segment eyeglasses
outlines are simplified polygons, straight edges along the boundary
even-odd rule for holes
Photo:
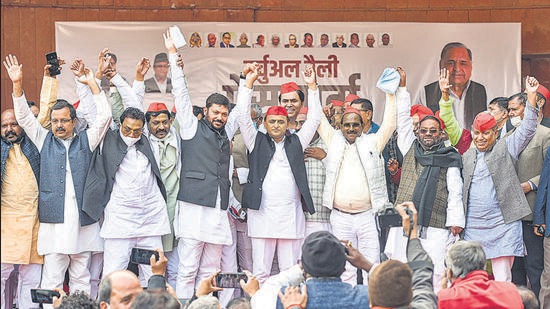
[[[168,68],[171,66],[168,64],[164,65],[154,65],[155,68]]]
[[[435,134],[439,132],[439,129],[435,129],[433,128],[429,129],[421,128],[420,130],[419,128],[419,133],[422,134],[427,134],[429,132],[431,134]]]
[[[60,123],[62,124],[66,124],[72,121],[72,119],[68,119],[64,118],[62,119],[52,119],[51,122],[52,124],[56,124]]]

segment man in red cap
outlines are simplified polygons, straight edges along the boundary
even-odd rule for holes
[[[410,112],[410,103],[398,106],[398,117],[397,126],[399,150],[404,154],[403,160],[400,184],[397,194],[396,204],[412,200],[419,212],[418,220],[419,230],[421,236],[420,241],[434,263],[434,282],[439,282],[444,274],[444,262],[446,243],[450,236],[456,237],[463,229],[465,225],[464,207],[462,201],[462,187],[463,183],[461,175],[462,161],[460,154],[451,146],[446,147],[443,138],[443,128],[442,121],[431,112],[427,107],[419,106],[419,119],[417,133],[413,134],[413,122]],[[398,259],[406,263],[406,254],[407,238],[403,237],[401,228],[391,228],[385,251],[393,259]],[[403,82],[405,79],[405,70],[398,68]],[[406,87],[405,83],[401,83],[400,87]],[[439,290],[437,285],[435,291]]]
[[[179,135],[173,126],[170,120],[170,113],[164,103],[155,102],[150,104],[145,115],[147,126],[145,133],[149,140],[156,161],[159,168],[161,177],[166,191],[166,205],[171,229],[170,233],[162,236],[163,250],[168,260],[166,272],[166,279],[170,285],[175,286],[179,261],[177,253],[177,242],[175,238],[173,227],[177,197],[179,189],[179,174],[181,169],[180,146],[180,140]],[[173,111],[176,110],[174,105]]]
[[[535,134],[537,122],[536,91],[539,82],[533,77],[526,77],[526,84],[528,103],[525,109],[524,118],[520,125],[512,134],[497,140],[498,133],[495,118],[486,111],[477,115],[473,123],[473,142],[475,147],[468,150],[463,156],[463,175],[464,179],[463,198],[466,209],[466,223],[464,239],[480,242],[487,256],[491,261],[495,280],[500,281],[511,281],[511,269],[515,256],[524,256],[524,248],[522,233],[521,219],[530,214],[531,210],[521,186],[515,167],[515,162]]]
[[[379,262],[379,243],[374,214],[381,209],[388,203],[388,197],[385,176],[385,164],[382,152],[396,127],[396,95],[387,94],[383,122],[378,132],[374,134],[363,134],[363,121],[359,112],[354,108],[348,107],[344,112],[341,122],[341,131],[332,128],[326,118],[322,118],[318,131],[323,141],[328,147],[327,156],[324,161],[326,168],[326,177],[323,195],[323,206],[332,209],[330,220],[334,234],[337,238],[348,240],[363,254],[371,261]],[[356,276],[356,268],[347,262],[346,270],[342,276],[342,280],[353,285],[357,284]],[[398,91],[397,97],[400,101],[404,94]],[[367,273],[363,272],[364,283],[368,277]]]
[[[304,94],[298,85],[294,82],[289,82],[282,85],[281,88],[279,98],[279,105],[285,108],[287,111],[289,119],[289,123],[288,128],[291,133],[295,132],[296,128],[296,118],[300,110],[303,105],[304,98]]]
[[[537,195],[537,191],[546,152],[550,145],[550,128],[543,126],[539,121],[534,136],[521,153],[519,157],[517,170],[520,183],[532,212],[534,211]],[[544,260],[543,239],[542,235],[537,235],[532,231],[533,219],[533,214],[522,218],[523,238],[528,254],[525,258],[520,257],[515,259],[512,271],[512,281],[518,285],[527,285],[527,279],[528,277],[533,291],[538,297],[540,289],[541,275],[544,268]],[[520,95],[514,95],[514,100],[510,100],[511,106],[514,110],[514,115],[520,119],[520,123],[524,122],[525,116],[526,103],[523,99],[527,97],[523,93]],[[545,98],[540,92],[542,87],[539,85],[537,92],[537,106],[542,109],[545,102]],[[541,111],[538,118],[542,117]]]
[[[257,65],[247,65],[242,73],[247,78],[239,87],[237,108],[240,112],[239,123],[242,136],[249,153],[249,169],[248,182],[243,191],[242,206],[248,209],[248,231],[252,240],[253,264],[253,272],[262,283],[270,274],[275,251],[277,251],[279,269],[283,271],[293,266],[300,257],[300,244],[305,235],[305,224],[304,211],[314,214],[315,210],[308,184],[304,159],[304,151],[314,135],[321,117],[321,105],[314,70],[311,65],[306,65],[304,79],[309,88],[308,93],[309,108],[307,118],[300,131],[289,135],[287,131],[289,124],[289,114],[283,106],[271,106],[263,119],[267,134],[256,130],[250,116],[250,106],[253,84],[257,77]],[[297,86],[293,83],[283,85],[282,100],[298,100]],[[291,107],[292,112],[300,112]],[[287,87],[292,91],[284,91]]]

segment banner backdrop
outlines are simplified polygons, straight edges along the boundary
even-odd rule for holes
[[[352,93],[371,100],[374,105],[374,121],[381,121],[385,98],[383,93],[375,87],[376,81],[385,67],[403,66],[407,73],[407,85],[414,103],[418,103],[420,90],[426,85],[437,80],[441,50],[448,42],[461,42],[472,50],[472,72],[471,79],[485,86],[488,100],[498,96],[508,96],[520,90],[521,40],[521,23],[482,23],[454,24],[444,23],[279,23],[117,22],[56,22],[56,40],[57,54],[69,62],[60,77],[59,97],[73,102],[77,100],[73,77],[68,68],[74,59],[81,57],[90,68],[97,69],[97,55],[102,48],[107,47],[117,56],[117,69],[131,85],[135,75],[135,66],[141,57],[149,57],[152,65],[156,54],[166,52],[162,35],[171,24],[179,26],[189,44],[178,51],[183,55],[187,80],[193,105],[204,106],[207,96],[216,91],[235,101],[240,72],[245,62],[259,62],[264,69],[256,85],[253,101],[263,106],[277,104],[278,92],[281,84],[290,81],[295,81],[305,89],[301,76],[304,63],[315,63],[323,103],[329,103],[333,99],[343,100],[347,94]],[[313,41],[313,48],[283,48],[284,44],[291,44],[289,37],[295,36],[299,45],[304,45],[305,33],[311,33]],[[173,100],[170,94],[146,93],[145,104],[157,101],[165,102],[171,108]],[[255,48],[219,48],[225,32],[229,32],[232,46],[241,45],[240,38],[246,36],[248,41],[244,44]],[[338,48],[332,46],[338,43],[337,39],[349,46],[352,40],[352,35],[359,48]],[[273,47],[270,40],[275,36],[280,38],[280,48]],[[328,36],[328,48],[319,47],[326,38],[323,34]],[[145,78],[149,80],[154,74],[153,65]],[[207,47],[215,36],[215,48]]]

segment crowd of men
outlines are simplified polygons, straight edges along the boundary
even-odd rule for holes
[[[3,62],[13,86],[13,107],[1,112],[2,210],[2,309],[16,298],[18,308],[33,308],[30,289],[62,290],[66,282],[71,295],[55,307],[81,300],[102,308],[180,308],[368,308],[523,308],[550,307],[550,232],[545,229],[550,220],[548,209],[550,198],[550,128],[541,111],[550,94],[534,77],[525,77],[525,92],[492,99],[487,110],[478,111],[481,85],[465,79],[461,67],[471,67],[471,51],[461,43],[450,43],[442,50],[439,80],[423,88],[425,104],[412,105],[404,68],[386,68],[378,88],[386,93],[382,123],[374,124],[372,102],[352,94],[322,107],[314,68],[307,64],[303,73],[304,88],[291,81],[280,86],[279,105],[264,109],[252,103],[254,84],[261,71],[259,64],[246,64],[242,69],[236,105],[219,93],[210,94],[203,109],[193,106],[184,73],[183,62],[168,32],[164,34],[165,52],[161,69],[171,72],[163,87],[170,87],[176,106],[170,111],[164,103],[143,104],[149,60],[143,57],[138,63],[132,87],[116,70],[116,57],[105,48],[99,53],[96,71],[77,58],[70,64],[79,101],[73,104],[57,97],[58,80],[45,65],[39,113],[33,113],[23,88],[23,67],[12,54]],[[250,300],[237,297],[239,290],[217,288],[215,277],[219,273],[246,272],[248,278],[239,284]],[[129,273],[132,248],[156,250],[160,258],[151,257],[151,266],[143,264]],[[381,226],[382,216],[395,209],[402,225]],[[462,102],[458,113],[455,100]],[[109,87],[102,90],[102,78]],[[517,288],[512,282],[530,289]],[[219,299],[207,295],[216,292]]]

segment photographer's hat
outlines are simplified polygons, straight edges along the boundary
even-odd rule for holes
[[[311,234],[306,238],[302,247],[302,257],[301,261],[304,271],[314,277],[340,277],[345,270],[346,258],[344,247],[342,243],[332,234],[326,231],[319,231]]]

